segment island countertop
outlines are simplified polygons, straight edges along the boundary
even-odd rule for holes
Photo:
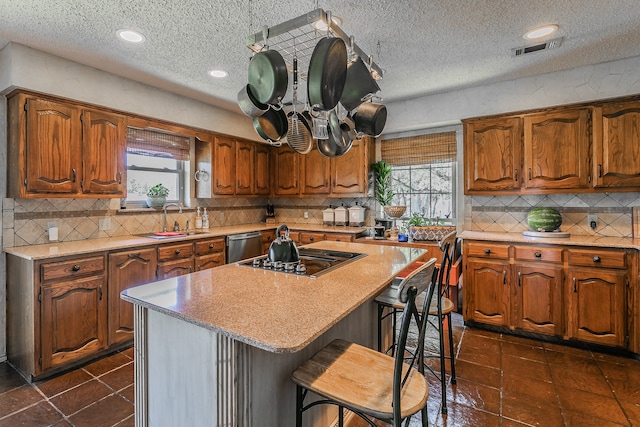
[[[294,353],[304,348],[350,313],[384,289],[400,271],[426,253],[424,249],[341,242],[321,241],[308,246],[317,248],[364,253],[366,256],[312,279],[308,277],[232,264],[131,288],[122,292],[121,298],[135,304],[182,320],[230,337],[236,340],[273,353]]]

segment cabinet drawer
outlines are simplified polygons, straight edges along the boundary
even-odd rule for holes
[[[183,243],[185,244],[166,245],[158,248],[158,260],[161,261],[173,260],[177,259],[188,258],[193,255],[193,243]]]
[[[193,259],[180,259],[178,260],[170,261],[158,264],[157,275],[158,279],[164,279],[176,277],[183,275],[188,274],[193,272]]]
[[[558,263],[562,263],[562,248],[543,248],[531,246],[515,246],[515,257],[517,260],[536,261],[540,261]]]
[[[467,256],[472,257],[496,258],[504,259],[508,258],[508,250],[509,246],[487,242],[485,243],[476,242],[472,243],[467,243]]]
[[[324,240],[325,236],[324,233],[313,233],[301,232],[300,235],[300,243],[303,244],[307,244],[316,242]]]
[[[195,260],[195,271],[200,271],[215,267],[220,266],[225,264],[225,257],[223,252],[215,254],[198,257]]]
[[[224,239],[220,238],[218,239],[212,239],[203,241],[199,241],[195,242],[195,255],[204,255],[211,254],[224,251],[225,247],[225,243]]]
[[[328,233],[326,234],[325,235],[325,240],[331,241],[352,242],[354,241],[353,235],[349,234],[333,233]]]
[[[59,279],[71,280],[74,277],[91,275],[92,274],[104,274],[105,264],[104,256],[97,256],[95,257],[81,258],[59,262],[43,263],[40,268],[40,278],[41,282]]]
[[[265,243],[270,243],[275,239],[276,235],[276,234],[275,230],[271,230],[269,231],[264,231],[260,234],[262,234],[262,242]]]
[[[289,234],[289,238],[296,243],[300,243],[301,241],[301,234],[303,233],[296,231],[290,231]]]
[[[594,249],[590,250],[578,249],[568,249],[568,260],[570,265],[575,266],[601,267],[608,268],[626,268],[626,261],[625,252],[621,251],[611,251]]]

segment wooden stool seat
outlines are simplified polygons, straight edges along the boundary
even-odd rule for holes
[[[333,341],[295,371],[292,376],[295,383],[320,395],[379,419],[393,419],[393,384],[389,379],[393,378],[395,358],[356,344],[337,339]],[[401,404],[401,412],[403,419],[417,412],[426,405],[428,394],[428,386],[424,375],[405,363],[403,367],[403,376],[409,368],[411,371],[402,389]]]

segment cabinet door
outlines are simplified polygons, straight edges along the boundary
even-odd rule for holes
[[[367,172],[366,149],[365,140],[354,142],[351,148],[346,154],[332,159],[331,174],[331,193],[342,196],[347,195],[365,195],[367,188]]]
[[[255,146],[255,179],[254,194],[259,195],[270,195],[270,176],[271,176],[269,167],[270,163],[269,161],[270,157],[270,148],[266,144],[256,143]]]
[[[593,118],[594,146],[594,173],[596,187],[640,187],[640,101],[623,103],[612,103],[595,109]]]
[[[624,346],[626,337],[626,300],[625,291],[627,278],[624,270],[600,269],[570,268],[569,270],[567,291],[568,295],[568,337],[599,344],[613,346]]]
[[[212,155],[213,149],[211,140],[204,140],[196,137],[194,142],[195,146],[195,163],[196,171],[194,172],[195,190],[195,198],[211,198],[212,194]]]
[[[83,126],[83,170],[82,189],[83,193],[105,194],[121,197],[126,196],[126,171],[125,160],[126,138],[126,128],[124,116],[92,110],[83,110],[82,120]]]
[[[195,259],[195,271],[200,271],[220,266],[225,264],[225,253],[218,253],[210,255],[197,257]]]
[[[164,262],[158,264],[157,275],[158,280],[176,277],[183,275],[188,274],[193,272],[193,258],[188,258],[175,261]]]
[[[236,181],[235,194],[244,195],[252,195],[254,192],[254,186],[253,188],[255,171],[254,166],[254,144],[249,142],[237,141],[236,144],[235,160],[236,170]]]
[[[522,120],[516,116],[512,118],[488,119],[480,121],[465,123],[464,130],[465,194],[470,191],[489,191],[518,190],[520,186],[521,174]]]
[[[213,172],[214,176],[213,181],[213,193],[219,195],[233,195],[235,192],[235,179],[236,175],[235,164],[235,141],[231,139],[223,137],[216,137],[214,144],[214,165]]]
[[[508,326],[509,288],[508,278],[509,274],[509,261],[477,260],[473,259],[467,262],[466,276],[464,282],[466,313],[465,319],[471,320],[481,323],[499,326]]]
[[[102,276],[81,279],[49,285],[41,286],[40,328],[41,346],[41,372],[64,365],[92,354],[107,347],[107,305],[107,296],[102,294],[105,280]]]
[[[588,109],[575,109],[537,114],[524,117],[524,155],[525,175],[524,186],[528,188],[549,189],[569,189],[588,188],[590,184],[589,159],[589,144],[588,123],[590,114]]]
[[[133,339],[133,333],[134,321],[132,304],[121,299],[119,293],[131,287],[151,282],[156,280],[157,257],[155,248],[109,254],[109,274],[108,278],[109,294],[108,312],[109,316],[109,341],[110,345],[115,343]]]
[[[330,182],[330,172],[331,159],[323,155],[317,150],[313,150],[309,153],[301,157],[301,165],[302,193],[311,195],[322,194],[329,194],[331,190]]]
[[[81,169],[82,137],[82,129],[79,109],[60,103],[35,99],[27,99],[26,104],[27,114],[26,137],[26,193],[62,193],[73,194],[79,192],[79,185]]]
[[[562,335],[562,294],[561,290],[562,276],[562,265],[550,266],[531,264],[515,265],[516,276],[513,295],[514,299],[513,306],[513,324],[516,328],[535,333],[558,336]]]
[[[300,187],[298,177],[299,171],[300,155],[287,146],[285,146],[274,149],[273,156],[274,195],[297,195],[300,191]]]

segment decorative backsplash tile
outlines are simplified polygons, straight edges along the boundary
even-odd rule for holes
[[[535,195],[479,196],[473,196],[465,197],[465,222],[464,229],[476,231],[515,232],[521,232],[529,229],[527,222],[527,212],[534,207],[554,207],[562,214],[563,220],[561,230],[578,235],[593,235],[617,237],[632,237],[632,207],[640,205],[640,193],[594,193],[590,194],[559,194]],[[587,222],[587,217],[590,213],[597,215],[597,228],[592,231]]]

